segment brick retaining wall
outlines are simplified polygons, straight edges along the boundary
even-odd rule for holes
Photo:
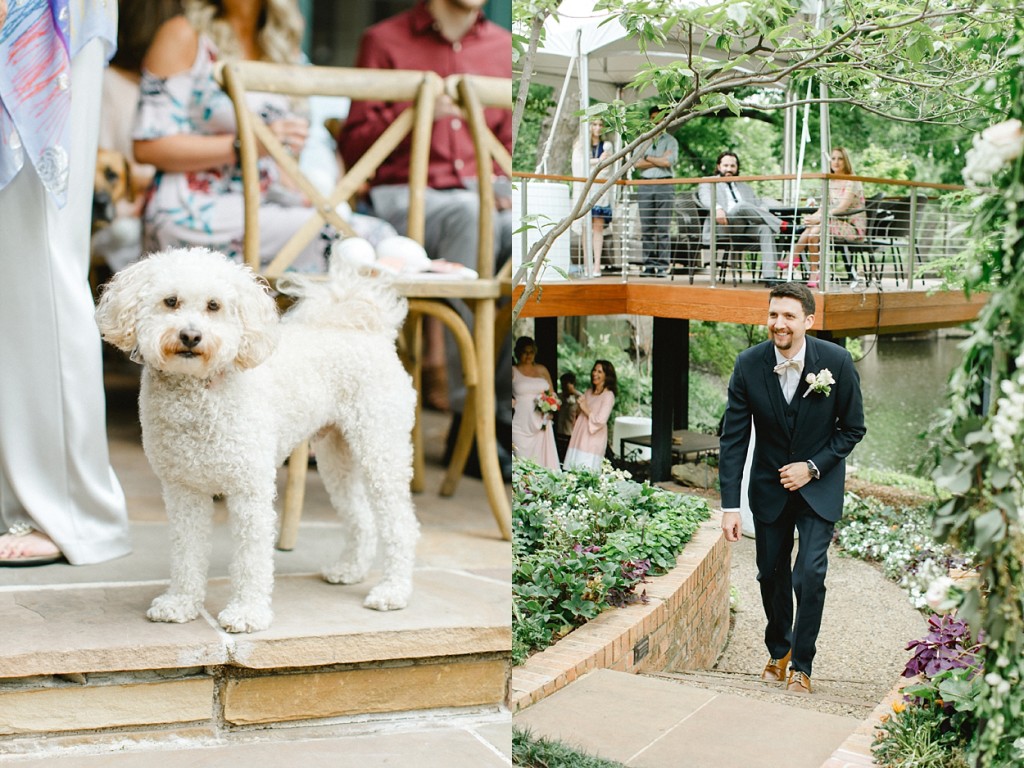
[[[530,706],[594,669],[610,669],[632,673],[645,673],[669,669],[675,671],[711,668],[724,648],[729,631],[729,580],[732,552],[721,531],[720,513],[715,512],[709,521],[702,524],[677,560],[677,566],[665,575],[651,579],[645,586],[650,602],[606,611],[547,649],[532,656],[522,665],[513,669],[510,685],[509,706],[513,712]]]

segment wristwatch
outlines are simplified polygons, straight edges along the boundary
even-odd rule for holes
[[[808,470],[811,476],[814,480],[820,479],[820,472],[812,460],[807,460],[806,462]]]

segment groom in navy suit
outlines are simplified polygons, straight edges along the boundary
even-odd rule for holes
[[[740,507],[741,481],[753,423],[756,437],[749,478],[749,503],[754,518],[758,579],[767,622],[765,641],[770,658],[761,678],[770,682],[785,682],[789,691],[811,693],[810,679],[824,601],[828,546],[843,508],[846,457],[866,433],[858,374],[845,348],[805,335],[814,323],[815,298],[803,283],[783,283],[770,290],[767,328],[770,339],[739,354],[728,386],[728,402],[720,448],[720,475],[723,515],[722,525],[727,541],[738,541],[741,532]],[[793,565],[794,530],[799,532],[799,549]]]

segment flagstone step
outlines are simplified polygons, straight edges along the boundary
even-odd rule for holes
[[[510,593],[507,582],[456,569],[426,568],[416,570],[414,599],[405,611],[379,612],[362,608],[362,600],[375,582],[373,573],[363,585],[331,586],[314,574],[279,575],[274,592],[275,622],[268,631],[234,636],[221,630],[213,617],[227,603],[229,586],[225,579],[212,579],[203,616],[187,624],[150,623],[143,614],[150,601],[165,589],[165,581],[42,586],[0,589],[0,627],[19,627],[19,633],[6,635],[0,665],[0,754],[21,751],[25,741],[66,735],[99,736],[121,729],[182,729],[215,735],[255,727],[465,708],[501,708],[506,701],[510,662]]]

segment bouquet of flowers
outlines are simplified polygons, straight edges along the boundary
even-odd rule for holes
[[[546,415],[558,411],[561,403],[558,397],[552,394],[542,393],[536,397],[535,406],[536,410]]]

